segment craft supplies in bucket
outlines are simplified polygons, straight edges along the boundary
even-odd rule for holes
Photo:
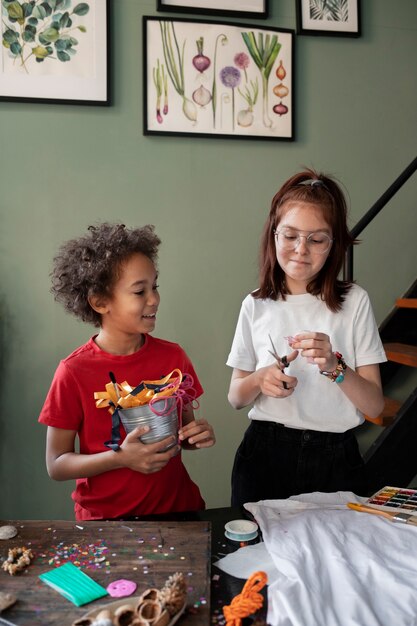
[[[109,372],[111,382],[106,384],[106,390],[94,393],[97,409],[107,408],[111,416],[111,439],[104,442],[105,446],[115,451],[120,449],[119,443],[121,439],[120,424],[122,424],[127,435],[137,427],[148,426],[150,430],[139,438],[145,443],[152,443],[160,441],[170,436],[176,437],[164,450],[168,450],[176,444],[178,431],[181,426],[182,406],[191,405],[194,409],[198,407],[198,402],[195,397],[196,393],[193,386],[193,378],[188,374],[184,374],[178,369],[176,369],[160,380],[145,380],[135,387],[130,386],[128,382],[118,383],[113,372]]]
[[[177,405],[175,397],[167,397],[150,404],[124,409],[119,409],[120,420],[127,434],[137,427],[148,426],[150,430],[140,437],[141,441],[146,444],[158,442],[170,436],[176,437],[164,450],[168,450],[175,445],[178,431],[178,422]]]
[[[225,524],[225,535],[228,539],[232,541],[245,542],[251,541],[257,538],[258,534],[258,525],[254,522],[247,520],[241,519],[243,520],[234,520],[230,521]]]

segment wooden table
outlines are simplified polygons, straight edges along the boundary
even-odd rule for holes
[[[34,558],[30,566],[19,575],[13,576],[0,569],[0,591],[14,593],[18,600],[15,605],[2,614],[4,618],[17,625],[44,626],[70,626],[73,621],[97,606],[111,602],[115,599],[107,596],[79,608],[40,580],[39,575],[67,562],[71,561],[98,583],[106,588],[110,582],[122,578],[135,581],[138,585],[135,596],[152,587],[161,588],[169,576],[176,572],[182,572],[186,578],[188,588],[187,609],[180,621],[181,626],[208,626],[210,619],[210,521],[111,521],[89,522],[30,520],[0,520],[0,525],[12,524],[20,531],[14,539],[0,541],[0,561],[5,560],[9,548],[25,546],[33,550]]]

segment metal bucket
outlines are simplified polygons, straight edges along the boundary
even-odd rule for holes
[[[149,426],[149,431],[140,437],[141,441],[146,444],[158,442],[171,435],[177,438],[178,430],[178,419],[176,401],[175,397],[169,397],[153,402],[154,409],[159,413],[164,413],[161,415],[154,414],[149,405],[145,405],[124,409],[119,409],[120,420],[127,434],[139,426]],[[163,450],[168,450],[176,444],[175,440]]]

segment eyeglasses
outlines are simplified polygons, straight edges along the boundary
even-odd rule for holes
[[[295,230],[287,227],[273,231],[278,245],[281,249],[289,251],[294,250],[298,247],[302,238],[304,238],[307,246],[312,253],[319,254],[324,254],[329,250],[334,240],[330,236],[323,232],[317,232],[311,233],[307,236],[301,234]]]

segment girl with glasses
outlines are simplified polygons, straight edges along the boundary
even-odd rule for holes
[[[386,359],[368,296],[360,286],[338,279],[347,247],[354,243],[347,227],[347,205],[341,186],[332,177],[307,169],[289,178],[274,196],[261,240],[259,287],[243,301],[232,346],[227,363],[233,370],[228,397],[232,406],[237,409],[249,406],[250,424],[236,453],[232,475],[232,504],[236,506],[265,499],[278,499],[313,491],[332,492],[340,490],[366,493],[363,463],[353,429],[364,422],[364,417],[377,418],[384,405],[378,364]]]

